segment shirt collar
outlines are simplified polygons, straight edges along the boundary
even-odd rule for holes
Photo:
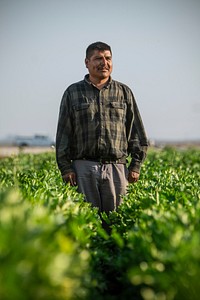
[[[91,81],[89,79],[89,74],[86,74],[84,78],[84,81],[91,85],[93,85]],[[108,87],[111,83],[112,82],[112,78],[110,75],[108,82],[107,83],[104,87],[104,88],[108,88]]]

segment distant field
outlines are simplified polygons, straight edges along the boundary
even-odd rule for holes
[[[0,144],[0,158],[9,157],[7,156],[17,155],[20,153],[31,153],[36,154],[48,152],[53,152],[55,151],[55,147],[54,146],[50,147],[43,146],[37,147],[33,147],[25,146],[27,147],[8,146],[1,146]],[[165,147],[170,147],[178,149],[192,149],[190,148],[200,149],[200,142],[183,142],[181,143],[159,143],[155,145],[151,145],[150,149],[151,148],[155,150],[158,149],[162,149]]]
[[[2,158],[14,155],[18,155],[20,153],[33,153],[35,154],[47,152],[54,152],[55,150],[55,148],[53,147],[24,147],[6,146],[0,146],[0,158]]]

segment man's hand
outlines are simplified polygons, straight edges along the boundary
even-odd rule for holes
[[[76,174],[73,172],[69,172],[71,173],[68,173],[62,176],[63,180],[67,183],[68,183],[72,186],[76,186],[77,185],[76,180]]]
[[[134,183],[138,181],[140,174],[136,172],[132,171],[130,171],[128,177],[129,184],[130,183]]]

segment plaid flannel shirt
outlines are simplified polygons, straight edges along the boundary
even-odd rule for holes
[[[74,170],[72,169],[72,161],[76,159],[83,159],[88,157],[93,158],[102,158],[112,160],[116,160],[127,157],[130,154],[132,158],[130,166],[130,169],[139,173],[141,165],[145,158],[147,149],[148,143],[144,128],[137,105],[132,92],[127,86],[117,81],[110,79],[107,85],[99,91],[93,84],[89,82],[89,77],[87,74],[83,80],[73,84],[68,87],[64,94],[61,103],[56,138],[56,155],[57,163],[62,175]]]

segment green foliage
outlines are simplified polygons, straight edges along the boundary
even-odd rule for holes
[[[127,193],[122,204],[117,211],[99,216],[97,209],[92,208],[75,189],[63,183],[56,165],[54,153],[27,155],[23,154],[1,160],[0,167],[0,299],[5,300],[21,299],[56,300],[68,299],[101,300],[141,299],[148,300],[198,300],[200,292],[199,280],[200,272],[200,165],[200,150],[191,149],[180,151],[169,148],[159,151],[151,150],[142,168],[141,177],[138,183],[130,185]],[[108,223],[111,229],[110,235],[102,228],[101,219]]]
[[[87,268],[89,254],[87,250],[79,250],[79,244],[72,240],[72,238],[66,235],[65,220],[61,214],[51,215],[46,207],[40,206],[31,207],[28,202],[23,201],[17,191],[14,190],[2,195],[0,210],[0,261],[1,268],[0,277],[0,298],[5,300],[10,299],[73,299],[73,295],[77,295],[77,300],[80,296],[85,295],[86,291],[81,286],[81,279]]]
[[[89,247],[91,238],[97,234],[99,226],[99,234],[101,234],[100,219],[96,211],[83,201],[83,197],[73,189],[63,184],[57,169],[54,156],[48,154],[42,155],[21,155],[17,157],[8,158],[0,162],[1,166],[0,220],[0,299],[5,300],[22,299],[42,299],[46,300],[77,299],[84,299],[88,293],[87,288],[90,277],[89,267],[90,258]]]

